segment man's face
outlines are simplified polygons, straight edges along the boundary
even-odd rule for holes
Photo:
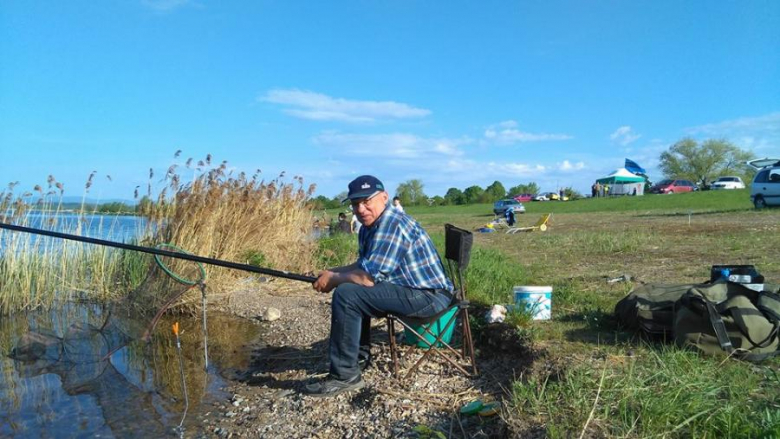
[[[387,192],[382,191],[368,198],[352,200],[351,205],[353,211],[362,225],[369,227],[373,225],[375,221],[379,218],[385,209],[388,198]]]

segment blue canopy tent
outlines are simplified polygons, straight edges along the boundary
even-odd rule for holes
[[[640,167],[637,163],[631,160],[626,158],[624,168],[630,172],[634,174],[638,174],[645,175],[647,174],[644,168]]]

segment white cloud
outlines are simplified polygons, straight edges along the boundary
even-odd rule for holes
[[[351,123],[367,123],[385,120],[422,118],[431,114],[430,110],[414,107],[407,104],[390,101],[364,101],[336,98],[323,94],[310,91],[293,89],[272,89],[258,100],[278,104],[284,106],[284,113],[298,118],[321,121],[335,121]]]
[[[185,6],[189,4],[195,4],[190,0],[142,0],[143,5],[152,9],[157,12],[169,12],[174,10]]]
[[[548,168],[542,165],[513,162],[493,162],[495,161],[484,162],[460,157],[456,157],[441,162],[438,166],[436,170],[431,170],[431,173],[446,174],[450,178],[455,175],[466,181],[478,181],[487,178],[530,178],[537,177],[547,172]]]
[[[712,138],[725,138],[733,142],[739,147],[751,150],[759,154],[776,154],[777,145],[780,144],[780,112],[775,112],[755,117],[745,117],[687,128],[683,131],[689,135],[700,135]]]
[[[562,162],[557,164],[557,170],[564,172],[570,172],[577,171],[581,170],[585,168],[584,162],[579,162],[572,164],[569,160],[565,160]]]
[[[622,126],[617,129],[610,135],[610,139],[615,142],[623,146],[625,146],[639,139],[642,135],[632,133],[632,128],[629,126]]]
[[[329,147],[335,152],[348,156],[372,157],[396,159],[417,160],[424,158],[447,156],[459,156],[464,153],[458,146],[470,143],[471,139],[428,138],[406,133],[372,134],[365,134],[343,133],[328,130],[314,137],[313,142],[318,145]]]
[[[769,133],[780,134],[780,112],[774,112],[766,115],[754,117],[745,117],[687,128],[685,131],[692,134],[703,134],[711,136],[735,135],[739,134],[744,135],[763,133]]]
[[[523,142],[545,141],[566,140],[574,138],[570,135],[562,134],[530,133],[519,130],[517,121],[512,120],[508,120],[490,126],[485,130],[484,135],[485,139],[491,142],[499,144],[511,144]]]

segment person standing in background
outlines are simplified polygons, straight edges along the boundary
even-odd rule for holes
[[[398,211],[403,213],[404,211],[404,209],[402,205],[401,204],[400,198],[396,196],[396,197],[393,198],[393,208],[394,208]]]

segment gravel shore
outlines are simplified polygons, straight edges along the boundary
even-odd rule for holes
[[[372,334],[373,364],[362,374],[367,386],[359,391],[328,398],[312,398],[301,393],[304,384],[324,378],[328,368],[326,354],[329,332],[331,295],[317,293],[302,283],[263,278],[254,278],[245,282],[215,305],[219,309],[257,322],[263,329],[263,339],[251,347],[252,359],[247,369],[228,371],[229,387],[223,390],[231,397],[214,405],[213,410],[201,415],[202,434],[208,437],[312,438],[387,438],[430,437],[467,438],[526,437],[531,431],[519,431],[507,415],[510,404],[507,399],[512,380],[522,375],[539,355],[518,341],[512,328],[496,323],[485,328],[482,339],[476,341],[479,377],[467,378],[443,360],[428,361],[411,379],[403,381],[392,376],[385,319],[376,319]],[[476,399],[502,402],[502,410],[494,416],[460,415],[460,407]],[[402,350],[401,368],[409,367],[423,354],[423,350],[404,346]]]

